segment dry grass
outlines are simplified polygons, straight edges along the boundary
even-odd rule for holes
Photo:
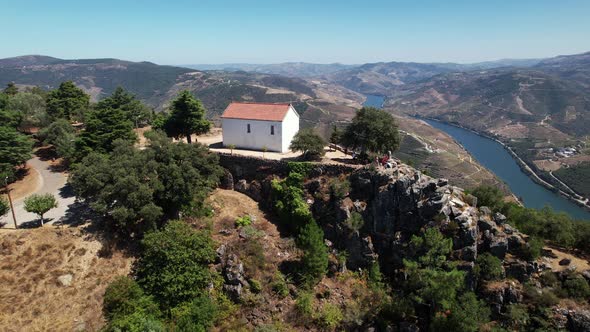
[[[98,240],[85,240],[79,228],[73,228],[60,230],[52,226],[43,228],[17,231],[5,230],[0,232],[0,294],[0,331],[70,331],[74,330],[97,331],[104,324],[102,313],[102,299],[106,286],[115,276],[128,274],[131,266],[131,258],[125,257],[119,252],[108,258],[99,258],[97,253],[102,246]],[[73,283],[68,287],[62,286],[56,279],[63,274],[73,274]]]

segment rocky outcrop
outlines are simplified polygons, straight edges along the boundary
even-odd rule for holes
[[[235,254],[228,254],[221,259],[222,265],[223,275],[225,282],[223,287],[232,300],[239,301],[242,296],[243,289],[249,287],[248,281],[246,281],[243,264]],[[217,251],[218,255],[222,253],[225,254],[225,248]]]

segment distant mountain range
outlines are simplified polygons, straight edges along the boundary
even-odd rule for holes
[[[588,92],[590,85],[590,53],[543,59],[508,59],[470,64],[439,63],[385,62],[359,65],[292,63],[263,65],[245,64],[210,65],[195,65],[191,67],[163,66],[148,62],[133,62],[115,59],[93,59],[67,60],[37,55],[0,59],[0,86],[12,82],[23,85],[34,85],[49,89],[55,88],[64,80],[71,80],[91,94],[95,100],[103,98],[119,86],[126,88],[159,110],[166,108],[166,104],[180,89],[187,89],[203,100],[213,116],[219,115],[231,100],[300,103],[305,120],[315,125],[323,121],[328,124],[336,120],[350,118],[364,98],[362,94],[375,94],[387,97],[386,107],[398,112],[431,116],[464,124],[479,130],[494,130],[494,126],[521,123],[542,123],[568,135],[587,135],[590,127],[590,110]]]

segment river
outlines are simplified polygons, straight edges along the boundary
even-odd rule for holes
[[[549,206],[558,211],[562,211],[568,213],[572,218],[590,220],[590,212],[561,196],[536,183],[527,175],[522,171],[513,157],[502,145],[495,141],[458,127],[432,120],[424,120],[432,126],[443,131],[451,136],[465,148],[478,162],[491,171],[508,185],[512,192],[522,199],[525,206],[539,209],[545,206]],[[367,106],[383,105],[383,97],[377,96],[372,96],[364,103]]]

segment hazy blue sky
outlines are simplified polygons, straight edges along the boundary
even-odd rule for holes
[[[0,0],[0,58],[28,54],[41,54],[64,58],[89,58],[112,57],[136,61],[145,60],[163,64],[224,63],[232,62],[273,63],[289,61],[358,63],[382,61],[453,62],[473,62],[503,58],[541,57],[590,51],[590,0],[477,0],[463,1],[441,0],[372,1],[292,0],[240,0],[190,1],[186,0],[138,1],[127,0],[63,1]]]

